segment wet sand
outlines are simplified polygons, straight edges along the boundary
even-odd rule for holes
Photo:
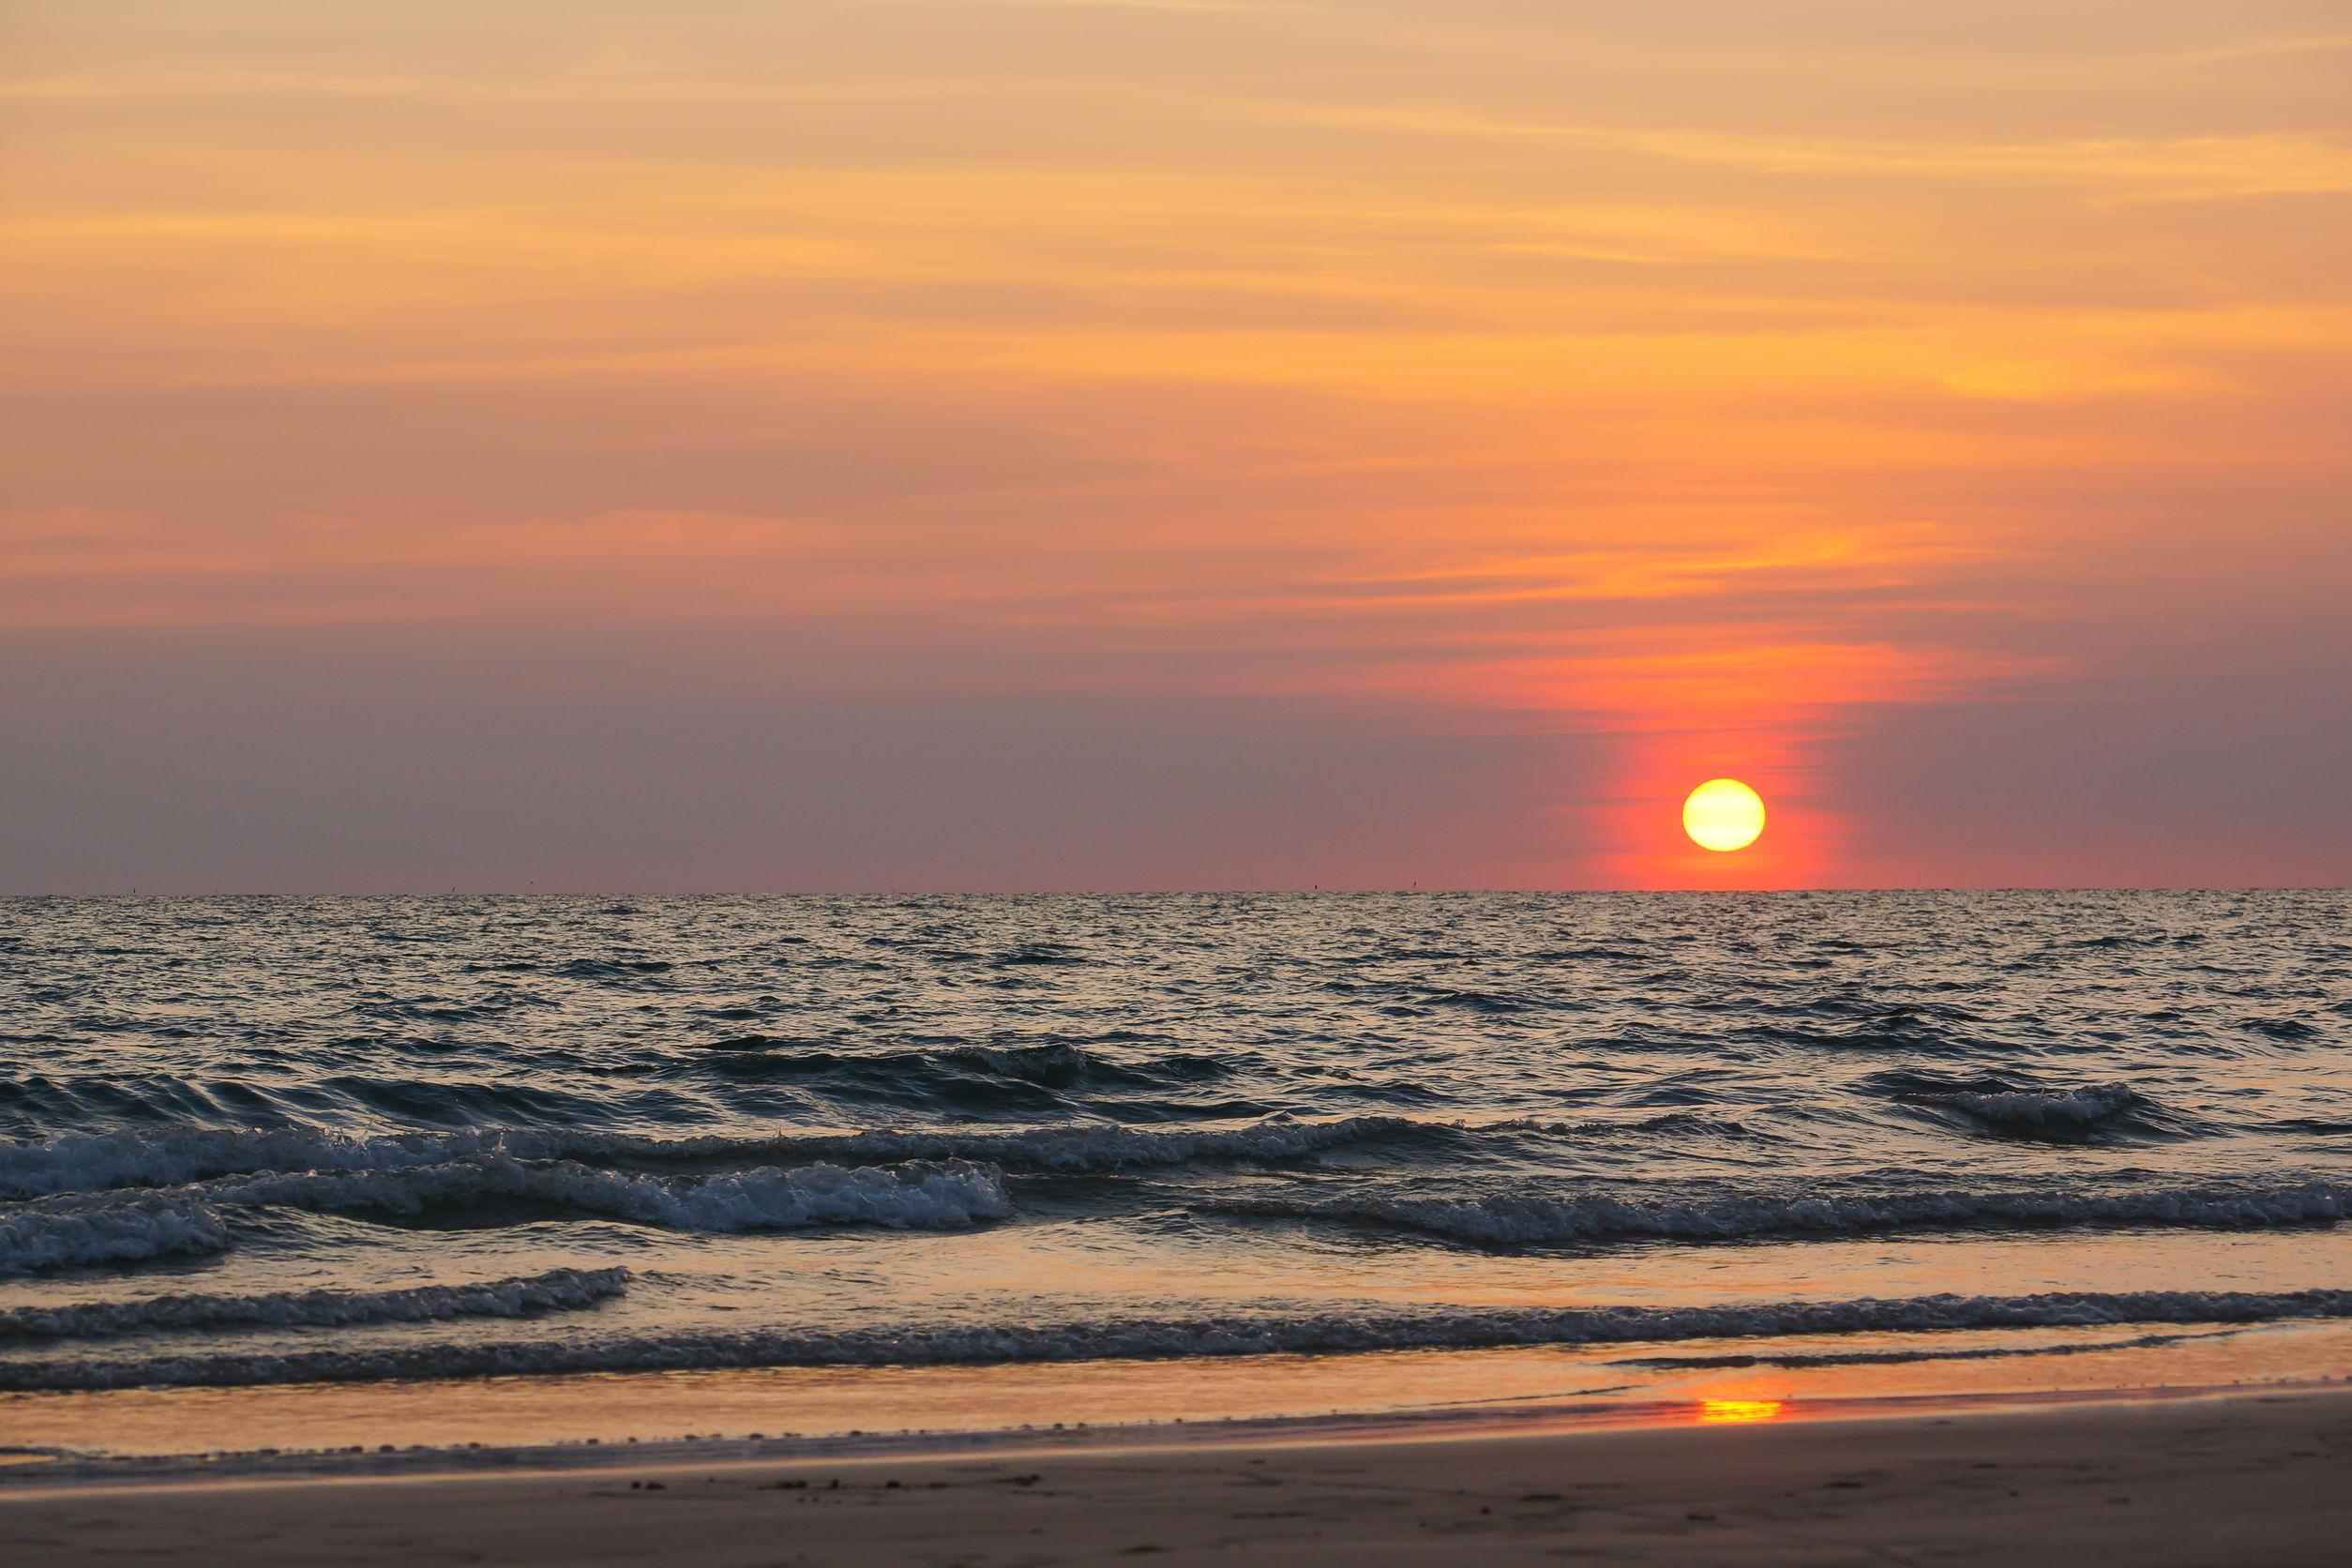
[[[2352,1545],[2352,1394],[2329,1393],[2055,1408],[2031,1411],[1606,1430],[1430,1440],[1092,1452],[420,1478],[80,1487],[0,1493],[0,1554],[12,1563],[278,1563],[1051,1564],[1136,1559],[1240,1563],[1607,1560],[1796,1563],[1997,1560],[2026,1563],[2312,1564],[2344,1560]]]

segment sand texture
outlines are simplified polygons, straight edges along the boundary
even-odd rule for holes
[[[1602,1560],[1843,1563],[1969,1561],[2169,1564],[2352,1562],[2352,1395],[2324,1394],[1871,1420],[1595,1431],[1471,1440],[1139,1451],[415,1479],[65,1489],[0,1495],[0,1557],[11,1563],[279,1563],[1048,1564],[1134,1559],[1240,1563]]]

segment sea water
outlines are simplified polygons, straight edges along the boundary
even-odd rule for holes
[[[1239,1374],[1278,1364],[1318,1407],[1464,1391],[1496,1396],[1576,1355],[1596,1388],[1649,1387],[1707,1369],[2028,1363],[2095,1353],[2110,1380],[2139,1356],[2241,1346],[2266,1374],[2352,1372],[2328,1325],[2352,1317],[2352,897],[2339,892],[1956,893],[1867,894],[0,900],[0,1401],[106,1391],[331,1384],[387,1400],[494,1377],[550,1390],[582,1374],[758,1372],[771,1430],[809,1400],[855,1425],[856,1396],[814,1370],[1055,1366],[1070,1391],[1187,1365],[1240,1410]],[[610,1398],[563,1418],[618,1433],[629,1416]]]

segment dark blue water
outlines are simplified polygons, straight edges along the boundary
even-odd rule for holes
[[[919,898],[20,900],[0,907],[0,1389],[729,1366],[1745,1339],[2104,1325],[2255,1323],[2352,1315],[2352,897],[2304,893]]]

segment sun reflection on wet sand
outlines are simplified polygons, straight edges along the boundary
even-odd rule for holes
[[[1778,1418],[1785,1412],[1786,1400],[1711,1399],[1699,1402],[1696,1419],[1699,1424],[1740,1424],[1764,1422]]]

